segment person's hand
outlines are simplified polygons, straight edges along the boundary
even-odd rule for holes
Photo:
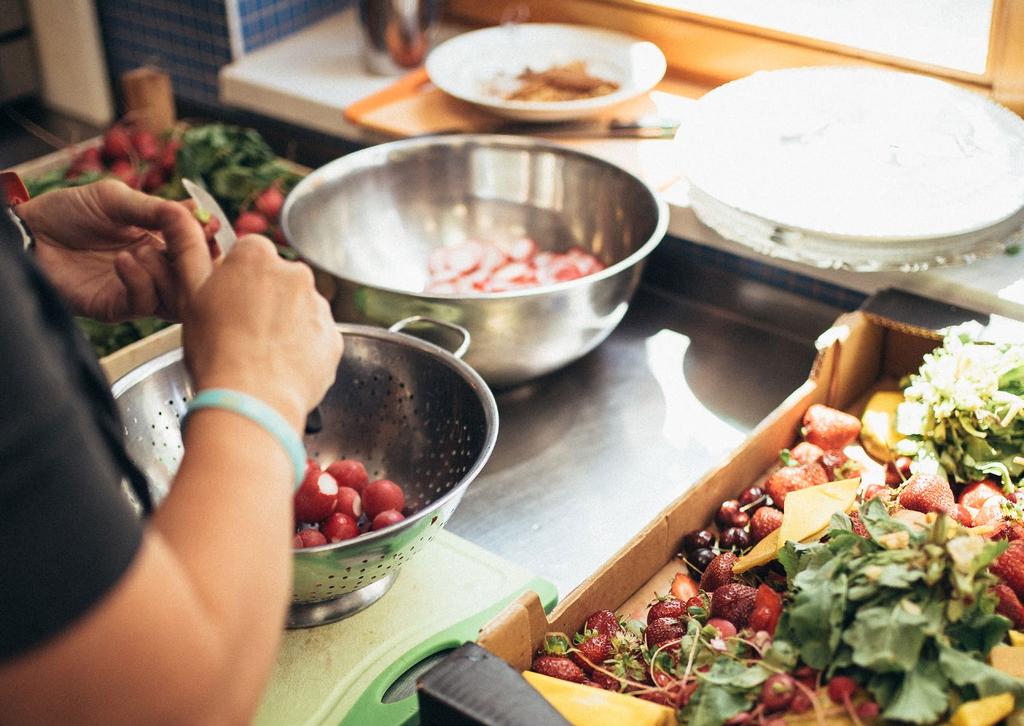
[[[136,191],[119,181],[104,180],[85,186],[49,192],[18,205],[17,211],[35,236],[37,261],[76,313],[107,322],[115,322],[151,315],[173,320],[179,317],[179,284],[167,253],[166,241],[170,233],[203,239],[202,228],[185,206]]]
[[[342,339],[336,328],[327,301],[316,291],[311,270],[303,263],[281,260],[271,240],[253,234],[241,238],[229,254],[213,270],[208,257],[199,253],[195,244],[180,254],[174,262],[184,284],[188,302],[183,311],[184,356],[197,390],[224,387],[248,393],[275,407],[300,431],[307,413],[318,404],[333,381],[343,348]]]

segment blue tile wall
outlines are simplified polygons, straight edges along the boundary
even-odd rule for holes
[[[218,97],[217,74],[221,66],[232,60],[227,18],[226,0],[96,0],[110,72],[115,79],[123,72],[148,64],[158,66],[171,74],[176,95],[207,104],[216,103]]]
[[[352,0],[237,0],[241,24],[242,38],[245,52],[250,52],[275,41],[352,4]]]
[[[237,7],[240,24],[242,52],[247,53],[280,39],[351,4],[355,0],[96,0],[110,73],[115,79],[123,72],[147,64],[158,66],[171,73],[176,95],[205,104],[216,104],[218,100],[218,70],[233,59],[227,15]]]

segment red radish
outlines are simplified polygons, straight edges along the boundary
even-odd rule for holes
[[[168,175],[173,174],[177,165],[177,152],[181,145],[179,141],[175,140],[170,140],[165,145],[160,156],[160,165]]]
[[[166,183],[166,178],[162,169],[158,166],[150,165],[142,179],[142,189],[147,192],[154,192]]]
[[[324,469],[333,476],[340,486],[350,488],[361,494],[363,489],[369,481],[368,474],[365,467],[360,461],[351,459],[343,459],[332,462]]]
[[[328,543],[326,537],[319,530],[310,528],[301,530],[294,539],[298,539],[301,543],[300,547],[304,548],[320,546]]]
[[[737,634],[736,626],[728,620],[720,618],[711,618],[707,621],[707,625],[716,628],[723,639],[733,637]]]
[[[65,178],[72,179],[82,174],[89,173],[99,173],[104,171],[104,169],[99,148],[93,147],[85,150],[74,159],[65,174]]]
[[[449,268],[461,274],[472,271],[478,267],[483,260],[484,248],[480,243],[472,240],[468,240],[457,246],[452,248],[451,247],[447,262]]]
[[[301,534],[297,533],[293,536],[292,545],[294,549],[300,549],[304,546]]]
[[[401,511],[405,504],[405,498],[402,489],[391,480],[381,479],[368,484],[362,492],[362,506],[368,517],[373,518],[380,513],[389,510]]]
[[[360,494],[354,488],[343,486],[338,489],[336,512],[347,515],[357,522],[363,511]]]
[[[272,185],[259,194],[254,201],[255,209],[271,220],[276,220],[279,216],[282,207],[284,202],[284,197],[280,191],[276,186]]]
[[[282,247],[290,247],[290,244],[282,228],[278,226],[274,226],[272,230],[271,239],[278,245]]]
[[[104,133],[103,154],[107,159],[114,160],[128,160],[134,151],[129,134],[125,128],[115,124]]]
[[[325,519],[320,526],[320,530],[328,542],[334,543],[353,538],[358,536],[360,532],[356,519],[343,513],[335,512]]]
[[[144,130],[138,130],[131,134],[131,141],[137,155],[142,159],[148,161],[156,160],[161,155],[161,151],[159,143],[155,135],[148,131]]]
[[[375,531],[402,521],[405,517],[398,511],[388,509],[381,512],[374,516],[371,525],[371,529]]]
[[[237,234],[241,235],[248,234],[262,234],[266,232],[270,226],[267,218],[258,212],[252,211],[246,211],[240,213],[235,221],[234,228]]]
[[[132,188],[138,189],[140,185],[140,180],[132,164],[126,160],[119,159],[112,164],[110,168],[110,173]]]
[[[321,521],[334,512],[337,503],[338,487],[337,483],[331,475],[320,470],[319,465],[314,461],[310,460],[307,465],[307,471],[304,479],[294,496],[294,505],[295,519],[300,522],[305,522],[309,523]]]
[[[856,682],[850,676],[836,675],[830,680],[827,687],[828,694],[831,700],[838,704],[842,704],[847,703],[854,694],[857,688]]]

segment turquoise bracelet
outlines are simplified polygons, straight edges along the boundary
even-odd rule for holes
[[[274,438],[283,448],[292,462],[295,475],[294,484],[295,490],[300,486],[304,478],[307,461],[307,454],[302,440],[282,415],[269,405],[255,397],[241,392],[229,389],[218,388],[204,390],[196,395],[188,404],[186,416],[182,423],[183,430],[190,415],[198,410],[209,408],[217,408],[234,412],[256,423]]]

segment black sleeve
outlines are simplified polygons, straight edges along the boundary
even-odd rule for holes
[[[70,327],[50,313],[56,305],[67,322],[71,320],[49,287],[39,283],[39,272],[24,258],[17,230],[6,219],[6,210],[0,204],[0,663],[44,642],[81,616],[114,586],[132,562],[141,542],[143,524],[122,491],[122,473],[97,425],[94,406],[81,384],[81,376],[68,358]]]

